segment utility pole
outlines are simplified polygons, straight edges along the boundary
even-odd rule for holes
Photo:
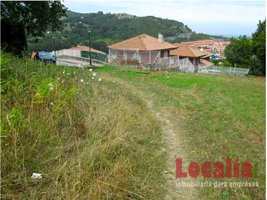
[[[56,59],[56,55],[55,44],[55,36],[53,36],[53,47],[55,59]]]
[[[89,64],[92,65],[92,61],[91,52],[91,36],[90,38],[91,33],[91,29],[90,28],[88,32],[89,34],[89,58],[90,56],[89,60]]]

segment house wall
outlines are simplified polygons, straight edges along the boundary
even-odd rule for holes
[[[134,60],[138,60],[139,62],[140,63],[145,64],[154,63],[158,56],[160,52],[161,51],[143,51],[123,50],[119,50],[113,49],[115,50],[108,50],[110,51],[112,56],[110,57],[109,58],[109,63],[118,63],[116,64],[127,62],[131,63]],[[169,51],[168,54],[169,56]]]
[[[189,58],[189,59],[193,65],[197,66],[200,62],[200,58],[199,57],[197,58]]]
[[[191,62],[193,65],[198,66],[199,63],[200,65],[200,58],[199,57],[197,58],[193,58],[189,57],[190,62]],[[180,59],[189,58],[187,57],[179,56]],[[195,63],[194,61],[195,59]]]

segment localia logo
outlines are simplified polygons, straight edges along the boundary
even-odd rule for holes
[[[187,172],[183,172],[182,168],[183,168],[182,158],[177,158],[176,161],[176,177],[179,178],[186,178],[188,175],[193,178],[197,178],[201,172],[204,178],[211,178],[212,176],[216,178],[224,178],[222,177],[232,178],[230,177],[239,178],[240,176],[240,171],[241,173],[241,177],[246,178],[252,178],[252,164],[249,162],[243,162],[240,166],[239,159],[240,158],[236,158],[236,162],[232,164],[232,159],[227,157],[226,162],[226,166],[221,162],[216,162],[212,164],[211,162],[204,162],[201,166],[196,162],[191,162],[188,167],[188,174]]]

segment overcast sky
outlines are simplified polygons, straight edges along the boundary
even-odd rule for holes
[[[216,35],[251,35],[256,30],[258,21],[266,18],[266,1],[200,1],[202,0],[194,1],[164,1],[156,0],[152,1],[138,0],[115,0],[105,1],[103,0],[77,1],[66,0],[63,2],[68,9],[77,12],[86,13],[102,11],[104,12],[119,13],[127,13],[139,16],[144,16],[151,15],[159,17],[177,20],[189,26],[193,31]]]

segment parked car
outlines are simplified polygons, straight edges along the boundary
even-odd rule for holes
[[[46,52],[37,52],[35,56],[34,55],[34,60],[38,60],[42,61],[46,63],[54,63],[55,65],[56,61],[56,58],[52,55],[50,54],[52,53]]]

